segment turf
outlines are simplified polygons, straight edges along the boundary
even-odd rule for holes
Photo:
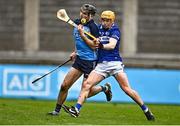
[[[86,125],[127,125],[167,125],[172,124],[176,125],[180,124],[180,106],[176,105],[156,105],[150,104],[148,105],[151,109],[156,117],[156,121],[154,122],[147,121],[144,115],[141,110],[136,104],[118,103],[101,103],[89,102],[85,103],[83,107],[79,118],[74,118],[70,116],[62,110],[60,116],[50,116],[45,114],[54,109],[55,101],[30,100],[18,99],[4,99],[0,98],[0,124],[13,125],[35,125],[33,124],[40,125]],[[66,105],[74,105],[75,102],[66,102]]]

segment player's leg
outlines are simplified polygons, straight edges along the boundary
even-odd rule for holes
[[[102,86],[93,86],[90,90],[89,95],[88,93],[88,98],[93,96],[101,92],[102,92],[102,91],[104,87]],[[88,76],[84,76],[83,82],[81,88],[81,90],[85,87],[85,83],[84,83],[87,79]]]
[[[121,72],[117,74],[116,73],[115,77],[119,84],[122,90],[129,96],[139,105],[140,105],[140,106],[144,104],[137,92],[130,87],[126,73],[122,72]]]
[[[103,67],[107,65],[99,64],[98,64],[95,69],[95,70],[92,71],[88,77],[86,81],[84,81],[77,104],[74,106],[76,107],[72,106],[74,107],[69,107],[65,106],[63,107],[65,111],[71,115],[71,116],[76,117],[79,115],[80,108],[81,108],[84,101],[87,97],[89,97],[93,96],[98,93],[102,91],[105,92],[108,102],[109,101],[111,100],[112,96],[110,84],[105,84],[105,86],[104,87],[100,86],[94,86],[102,80],[107,77],[106,71]],[[87,74],[84,75],[88,75],[87,69],[87,68],[83,70],[87,72]],[[84,78],[86,78],[85,76]]]
[[[112,97],[111,88],[110,84],[105,84],[105,86],[93,86],[90,90],[88,97],[91,97],[101,92],[104,92],[106,96],[108,102],[109,101],[110,101]],[[84,82],[88,77],[91,71],[95,68],[96,62],[97,61],[89,61],[80,59],[81,63],[80,61],[80,70],[84,73],[84,77],[81,89],[84,87]]]
[[[81,71],[78,70],[72,67],[71,69],[65,77],[63,83],[61,85],[60,91],[58,97],[57,103],[59,104],[63,104],[67,96],[69,88],[73,85],[76,80],[79,79],[82,74]]]
[[[63,83],[62,82],[58,97],[56,106],[54,111],[49,113],[49,114],[54,115],[58,115],[62,106],[63,103],[65,102],[68,92],[69,89],[78,78],[82,75],[81,71],[78,70],[72,67],[65,77]]]
[[[95,85],[96,85],[104,79],[105,78],[101,75],[93,71],[92,71],[88,77],[86,81],[84,81],[83,86],[80,93],[77,103],[82,105],[88,97],[89,94],[92,87],[94,87],[95,90]]]
[[[106,96],[107,101],[109,101],[113,98],[112,97],[111,87],[109,83],[106,83],[105,86],[95,86],[91,87],[88,95],[88,98],[93,96],[101,92],[104,92]],[[71,107],[69,107],[65,105],[63,105],[64,110],[72,116],[74,117],[78,117],[79,115],[80,110],[82,106],[82,104],[76,103],[76,105]],[[81,90],[86,87],[85,86],[84,84],[86,83],[83,83]],[[83,81],[85,82],[85,80]]]
[[[104,92],[105,96],[106,94],[106,99],[107,101],[111,101],[112,97],[111,85],[108,83],[107,82],[104,86],[100,85],[102,86],[93,86],[90,90],[89,95],[88,93],[88,98],[94,96],[99,93],[102,92]]]
[[[126,74],[127,73],[121,72],[120,72],[116,74],[115,77],[119,84],[122,90],[136,102],[141,108],[144,112],[148,120],[153,120],[155,119],[153,115],[150,111],[149,109],[144,103],[139,95],[136,91],[132,89],[129,83],[128,78]]]
[[[70,115],[74,117],[78,117],[79,115],[79,113],[83,103],[84,103],[87,98],[91,88],[95,85],[102,81],[104,78],[103,76],[97,73],[92,71],[88,77],[86,81],[85,80],[79,96],[78,100],[76,105],[71,107],[64,106],[64,110],[70,114]]]

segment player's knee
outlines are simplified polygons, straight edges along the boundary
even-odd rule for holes
[[[65,80],[61,86],[61,91],[67,91],[69,88],[69,86],[68,86],[66,81]]]
[[[63,91],[67,91],[68,90],[67,86],[63,85],[61,85],[61,89],[59,90]]]
[[[85,89],[86,85],[85,81],[82,85],[82,89]]]
[[[85,81],[83,85],[83,89],[88,90],[90,90],[91,86],[91,83],[89,81]]]

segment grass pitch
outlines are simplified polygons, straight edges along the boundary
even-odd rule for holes
[[[50,116],[45,114],[53,110],[56,103],[56,101],[29,100],[19,99],[0,99],[0,124],[13,125],[32,125],[36,124],[37,125],[127,125],[165,125],[172,124],[176,125],[180,124],[180,106],[176,105],[154,105],[150,104],[148,105],[153,112],[156,118],[156,122],[151,122],[147,121],[144,115],[141,110],[136,104],[116,103],[99,103],[89,102],[85,103],[81,111],[80,117],[74,118],[70,116],[62,110],[60,116]],[[66,105],[74,105],[76,102],[66,102]]]

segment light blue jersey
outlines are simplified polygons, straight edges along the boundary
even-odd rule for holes
[[[74,35],[75,43],[77,54],[78,55],[80,59],[87,60],[97,60],[97,52],[89,47],[82,39],[80,36],[77,28],[74,28],[73,35]],[[84,30],[91,33],[92,34],[91,30],[92,31],[94,31],[94,28],[96,32],[97,30],[97,34],[96,37],[99,33],[98,32],[98,28],[92,19],[91,21],[90,21],[85,25],[83,26]]]

